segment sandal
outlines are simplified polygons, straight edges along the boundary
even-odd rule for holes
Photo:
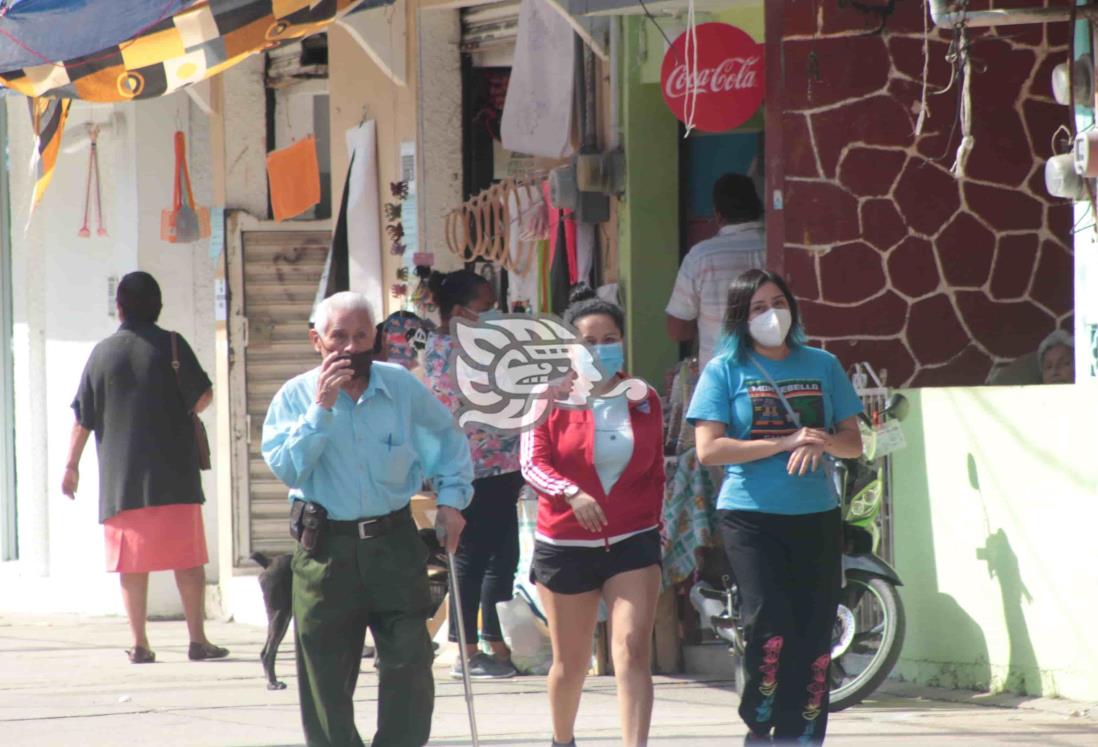
[[[196,643],[192,642],[189,647],[188,654],[188,658],[192,661],[199,661],[213,659],[219,659],[228,656],[230,650],[208,643]]]
[[[154,663],[156,658],[154,652],[146,648],[140,646],[136,646],[131,650],[126,651],[131,663],[136,664]]]

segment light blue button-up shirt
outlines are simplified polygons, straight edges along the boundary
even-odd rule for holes
[[[370,383],[357,403],[342,389],[331,411],[314,403],[319,367],[289,380],[272,399],[263,428],[262,455],[274,474],[291,488],[288,498],[314,501],[324,506],[333,520],[348,520],[383,515],[403,508],[421,488],[425,477],[431,479],[440,504],[463,510],[471,500],[473,469],[467,440],[449,411],[403,366],[376,362],[371,369]]]

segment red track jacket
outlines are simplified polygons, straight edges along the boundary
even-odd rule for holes
[[[664,493],[663,422],[660,399],[650,387],[646,401],[630,404],[631,423],[634,436],[634,450],[630,462],[608,495],[604,492],[594,464],[594,424],[592,410],[555,407],[543,423],[522,436],[521,467],[525,480],[540,495],[537,524],[538,533],[553,540],[608,540],[612,537],[660,525]],[[572,484],[598,501],[609,522],[600,535],[594,535],[578,523],[563,493]]]

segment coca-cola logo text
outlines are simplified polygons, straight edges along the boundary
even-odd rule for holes
[[[728,58],[722,61],[717,67],[708,69],[699,69],[694,76],[693,86],[690,82],[690,75],[685,64],[681,64],[674,68],[664,85],[664,96],[670,98],[679,98],[694,90],[699,94],[708,93],[717,93],[756,88],[760,85],[761,56]]]

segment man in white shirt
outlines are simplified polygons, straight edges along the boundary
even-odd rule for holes
[[[744,175],[729,173],[718,178],[713,189],[713,204],[720,229],[718,235],[694,245],[682,261],[671,298],[666,308],[668,334],[674,341],[683,342],[699,338],[699,366],[703,367],[714,355],[714,349],[721,336],[727,298],[727,289],[732,280],[748,269],[765,268],[765,241],[762,222],[763,209],[752,180]]]

